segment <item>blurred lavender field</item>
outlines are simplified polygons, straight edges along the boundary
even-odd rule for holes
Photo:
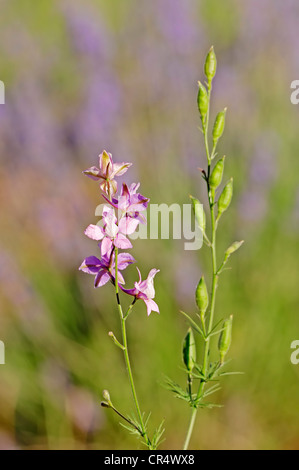
[[[0,105],[0,199],[1,223],[0,248],[0,338],[6,346],[6,364],[0,366],[0,449],[134,449],[136,441],[125,434],[115,417],[99,407],[102,388],[107,388],[125,411],[130,410],[131,400],[122,359],[107,336],[109,330],[117,331],[117,317],[112,290],[108,286],[94,291],[91,279],[77,270],[83,258],[93,253],[94,245],[82,234],[88,223],[96,223],[95,208],[99,202],[97,186],[82,175],[82,170],[97,163],[97,155],[105,148],[119,161],[133,161],[130,178],[141,183],[142,192],[154,203],[188,203],[188,194],[204,195],[202,181],[196,169],[205,163],[196,104],[197,80],[202,79],[202,65],[206,52],[213,43],[219,61],[214,88],[214,113],[228,105],[226,136],[219,150],[227,155],[227,170],[236,182],[233,209],[225,219],[220,243],[224,250],[232,239],[246,239],[246,244],[231,263],[232,269],[223,276],[217,303],[219,318],[234,314],[235,319],[232,368],[246,372],[241,376],[227,378],[217,400],[226,406],[200,414],[190,448],[223,449],[299,449],[298,402],[299,367],[290,363],[290,343],[299,337],[298,311],[299,199],[299,147],[298,134],[299,108],[290,103],[290,82],[299,78],[299,4],[294,0],[225,0],[132,0],[38,1],[34,6],[27,0],[2,0],[0,26],[0,78],[6,85],[6,105]],[[188,419],[187,409],[160,386],[165,373],[180,382],[184,376],[181,367],[180,346],[187,326],[178,310],[194,311],[194,287],[209,261],[206,250],[184,251],[183,241],[137,240],[133,250],[145,274],[153,265],[161,270],[156,282],[156,298],[162,314],[148,317],[142,305],[138,305],[130,326],[130,339],[138,389],[146,410],[153,409],[153,426],[165,417],[166,434],[162,449],[176,449],[181,447]],[[135,269],[131,267],[131,282],[135,277]]]

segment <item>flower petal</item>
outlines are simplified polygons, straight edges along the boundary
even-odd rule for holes
[[[100,178],[102,178],[100,170],[96,167],[94,166],[87,169],[88,170],[83,171],[83,175],[84,174],[90,178],[96,181]]]
[[[113,164],[112,155],[104,150],[99,156],[99,168],[101,173],[104,178],[107,178],[108,176],[107,172],[109,171],[109,165],[112,169]]]
[[[113,246],[112,240],[107,237],[104,237],[101,244],[101,256],[106,258],[110,258],[111,253]]]
[[[127,268],[130,264],[132,264],[136,262],[133,256],[128,253],[119,253],[118,256],[118,268],[119,270],[123,270]]]
[[[96,274],[97,274],[102,265],[100,260],[96,257],[94,256],[92,256],[85,258],[80,267],[78,269],[86,273],[95,275]]]
[[[88,238],[99,241],[100,240],[102,240],[104,236],[103,229],[100,227],[96,225],[90,224],[86,229],[84,233]]]
[[[118,233],[114,240],[114,244],[117,248],[124,249],[128,249],[132,248],[132,244],[131,243],[123,234],[119,233]]]
[[[120,176],[124,174],[131,165],[132,167],[132,163],[128,163],[122,162],[124,163],[113,163],[113,170],[110,176],[110,178],[114,178],[116,176]]]
[[[148,299],[143,301],[145,302],[147,309],[147,313],[148,317],[150,315],[151,311],[156,311],[154,312],[160,313],[159,310],[159,308],[155,301],[152,300],[152,299]]]
[[[100,287],[106,284],[111,278],[109,274],[106,270],[103,269],[99,271],[95,278],[94,286],[95,288]]]
[[[123,217],[119,222],[119,231],[126,235],[130,235],[135,232],[139,224],[139,221],[140,220],[129,217]]]

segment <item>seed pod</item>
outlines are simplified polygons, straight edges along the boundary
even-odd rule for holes
[[[232,332],[232,326],[233,316],[231,315],[229,319],[225,320],[223,324],[223,329],[221,332],[219,339],[218,347],[220,355],[220,363],[223,364],[226,355],[229,350],[231,344]]]
[[[223,175],[224,165],[225,160],[225,156],[219,160],[216,164],[211,174],[209,182],[211,188],[216,189],[221,183]]]
[[[231,178],[224,188],[219,198],[218,203],[218,212],[217,219],[219,219],[223,212],[225,212],[228,208],[231,202],[233,193],[233,178]]]
[[[209,101],[207,91],[203,84],[200,82],[198,82],[199,87],[198,94],[197,98],[198,108],[202,122],[204,122],[206,116],[208,111]]]
[[[197,221],[199,227],[204,234],[206,227],[206,218],[203,206],[198,199],[197,199],[190,195],[189,197],[190,197],[193,209],[195,215],[196,223]]]
[[[206,285],[204,278],[204,276],[202,276],[200,280],[196,289],[196,302],[202,316],[204,315],[208,307],[209,303],[209,298]]]
[[[184,339],[183,346],[183,361],[189,373],[190,372],[191,372],[193,368],[196,361],[196,346],[192,328],[190,327]]]
[[[232,254],[240,248],[244,242],[244,240],[240,241],[236,241],[226,250],[225,255],[226,260]]]
[[[216,73],[217,62],[216,57],[213,46],[212,46],[209,51],[206,58],[204,69],[205,74],[208,79],[209,82],[211,82]]]
[[[215,146],[222,135],[224,130],[225,124],[225,119],[227,108],[223,109],[225,110],[219,112],[216,117],[214,125],[212,134],[213,138],[213,145]]]

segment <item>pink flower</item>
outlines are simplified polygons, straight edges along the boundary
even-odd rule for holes
[[[133,296],[138,299],[142,299],[146,305],[147,309],[147,315],[149,316],[152,310],[160,314],[159,307],[153,299],[155,296],[155,291],[153,282],[155,275],[160,271],[156,269],[152,269],[149,274],[146,280],[142,281],[141,274],[138,268],[137,268],[139,275],[139,281],[135,283],[135,287],[132,289],[126,289],[121,286],[122,291],[128,294]]]
[[[85,231],[85,235],[94,240],[98,241],[103,240],[102,245],[106,251],[110,251],[113,245],[118,248],[123,249],[127,249],[132,248],[131,242],[127,239],[126,235],[132,234],[135,230],[138,224],[135,220],[128,220],[125,218],[121,219],[117,226],[117,219],[115,215],[113,207],[104,206],[102,216],[102,218],[105,226],[101,227],[92,224],[87,227]]]
[[[87,176],[96,181],[101,180],[100,187],[109,197],[117,192],[117,184],[114,178],[123,175],[132,164],[133,163],[113,163],[112,155],[104,150],[99,156],[99,168],[94,166],[82,172]]]
[[[101,260],[94,256],[92,256],[85,258],[79,269],[86,273],[91,274],[95,276],[94,284],[95,288],[100,287],[104,285],[110,280],[115,283],[115,255],[112,248],[112,250],[106,252],[106,247],[101,244]],[[128,253],[118,253],[118,281],[121,285],[125,283],[124,279],[120,271],[123,270],[131,264],[135,262],[135,259]]]
[[[147,222],[146,221],[143,215],[140,214],[140,212],[145,211],[148,205],[149,199],[143,196],[139,193],[136,193],[141,183],[134,183],[129,187],[124,183],[122,186],[121,195],[117,198],[113,197],[111,201],[104,195],[103,196],[107,202],[119,211],[120,211],[123,216],[132,218],[138,220],[143,223]]]

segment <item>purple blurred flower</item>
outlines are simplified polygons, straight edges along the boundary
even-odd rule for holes
[[[143,300],[146,305],[147,309],[147,315],[149,316],[152,311],[159,313],[159,307],[153,299],[155,296],[155,291],[153,282],[155,275],[160,271],[154,268],[150,271],[148,276],[146,280],[142,281],[141,274],[138,268],[137,268],[139,275],[139,281],[135,283],[135,287],[132,289],[125,289],[121,286],[122,291],[126,293],[135,297],[135,298]]]
[[[115,256],[113,247],[110,251],[106,251],[106,246],[102,243],[101,248],[101,260],[94,256],[92,256],[85,258],[79,269],[86,273],[91,274],[95,276],[94,284],[95,288],[100,287],[104,285],[111,279],[113,283],[115,279]],[[126,253],[118,253],[118,279],[119,283],[124,284],[125,282],[122,275],[119,271],[126,269],[129,265],[135,262],[135,260],[130,254]]]
[[[131,184],[130,188],[124,183],[122,186],[121,195],[117,198],[112,198],[112,201],[109,201],[107,197],[103,196],[107,202],[120,211],[122,215],[126,217],[128,224],[128,218],[137,219],[143,223],[145,223],[145,219],[144,216],[140,215],[140,212],[146,210],[148,205],[149,199],[143,196],[139,193],[137,193],[140,183],[134,184],[136,183]]]
[[[108,153],[104,150],[99,156],[99,168],[94,166],[82,172],[87,176],[96,181],[100,180],[101,182],[100,186],[103,191],[110,196],[111,195],[117,193],[117,184],[114,177],[123,175],[132,164],[133,163],[114,163],[112,158],[112,154]]]

